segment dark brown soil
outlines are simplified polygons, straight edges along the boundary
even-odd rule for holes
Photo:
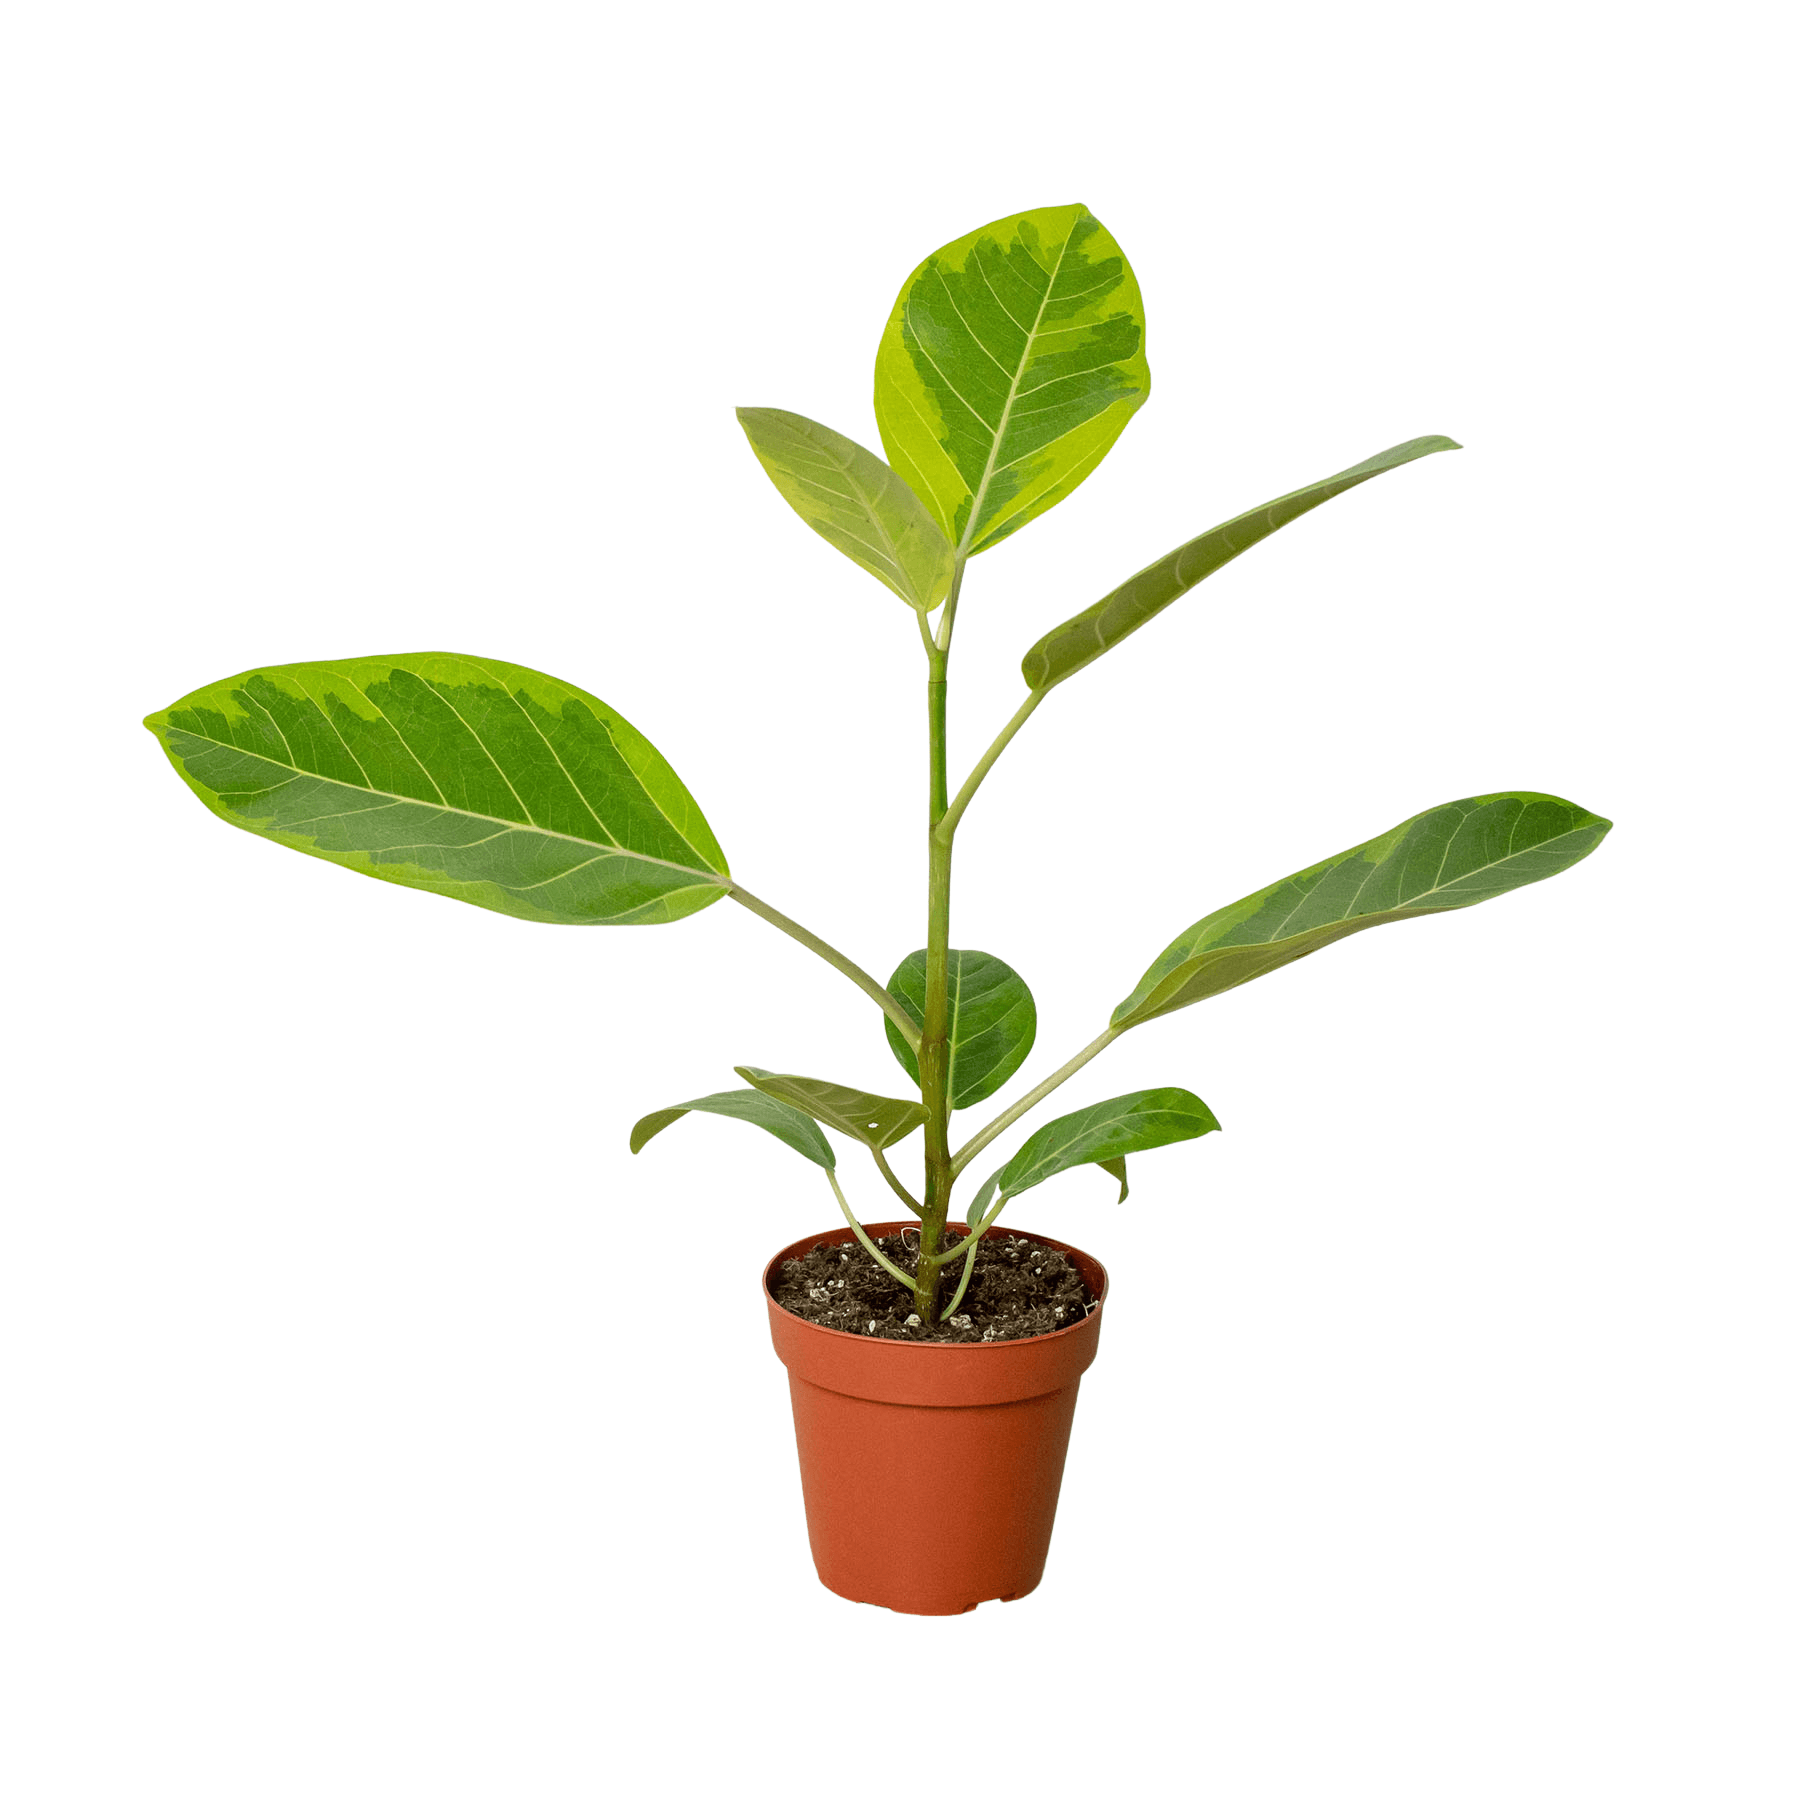
[[[804,1257],[783,1262],[773,1279],[774,1297],[785,1309],[813,1323],[854,1334],[918,1342],[989,1342],[1040,1335],[1068,1327],[1088,1315],[1091,1298],[1074,1263],[1061,1251],[992,1230],[977,1247],[975,1271],[956,1316],[929,1327],[918,1322],[911,1292],[897,1285],[858,1244],[817,1246]],[[917,1262],[916,1232],[876,1239],[888,1259],[911,1274]],[[960,1258],[940,1276],[942,1301],[947,1305],[962,1272]]]

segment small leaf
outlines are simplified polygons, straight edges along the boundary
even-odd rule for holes
[[[888,461],[923,501],[960,557],[986,549],[1067,496],[1095,467],[1149,393],[1142,299],[1119,245],[1083,205],[1037,209],[991,223],[938,250],[908,276],[880,342],[875,370],[875,410]]]
[[[1000,959],[984,952],[951,950],[948,954],[949,1004],[949,1091],[952,1107],[967,1107],[997,1092],[1025,1061],[1035,1039],[1037,1017],[1034,999],[1022,978]],[[926,953],[921,949],[904,959],[888,982],[888,989],[917,1025],[924,1025]],[[917,1057],[890,1020],[885,1024],[891,1049],[916,1084],[920,1080]]]
[[[688,1112],[703,1111],[746,1122],[760,1127],[806,1158],[829,1170],[835,1168],[835,1155],[827,1139],[810,1117],[791,1106],[752,1089],[721,1092],[647,1114],[633,1128],[629,1145],[634,1156],[660,1132]]]
[[[972,1231],[977,1231],[981,1228],[990,1206],[996,1195],[1002,1171],[996,1170],[984,1183],[969,1207],[966,1216],[966,1221]]]
[[[926,1120],[926,1108],[914,1101],[877,1096],[822,1080],[772,1072],[741,1065],[734,1071],[763,1093],[788,1104],[871,1147],[884,1150],[906,1137]]]
[[[998,1173],[999,1192],[1007,1199],[1055,1175],[1086,1163],[1100,1163],[1125,1186],[1123,1160],[1126,1155],[1193,1138],[1220,1129],[1218,1120],[1200,1098],[1180,1088],[1162,1088],[1120,1096],[1056,1119],[1033,1134]]]
[[[657,751],[614,710],[579,688],[518,665],[442,652],[265,667],[198,690],[145,720],[184,779],[210,810],[234,826],[374,878],[426,890],[526,920],[565,924],[653,924],[679,919],[723,898],[731,885],[724,856],[692,797]]]
[[[1101,1159],[1097,1165],[1105,1172],[1115,1177],[1119,1183],[1120,1189],[1118,1203],[1123,1204],[1129,1193],[1125,1156]]]
[[[1119,1031],[1228,990],[1358,931],[1389,922],[1469,906],[1560,873],[1589,855],[1611,828],[1611,822],[1554,796],[1522,791],[1476,797],[1433,808],[1370,840],[1204,917],[1170,943],[1111,1017]]]
[[[882,460],[852,440],[801,415],[771,408],[738,408],[737,416],[757,457],[782,496],[818,534],[922,613],[931,611],[947,596],[953,573],[954,557],[948,540],[912,489]]]
[[[1328,500],[1380,474],[1429,454],[1462,447],[1445,436],[1426,436],[1400,444],[1346,470],[1237,517],[1198,536],[1142,570],[1092,606],[1052,629],[1028,651],[1020,667],[1029,688],[1045,691],[1092,662],[1201,581],[1272,533]]]

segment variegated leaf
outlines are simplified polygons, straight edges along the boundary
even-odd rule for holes
[[[731,885],[726,860],[695,801],[656,749],[608,705],[573,685],[511,663],[442,652],[265,667],[202,688],[145,720],[186,782],[212,811],[232,825],[371,877],[444,895],[527,920],[568,924],[648,924],[680,919],[723,897]]]
[[[932,611],[948,594],[955,562],[948,540],[912,489],[882,460],[847,437],[801,415],[770,408],[739,408],[736,415],[766,473],[796,513],[827,541],[922,613]]]
[[[1344,471],[1239,516],[1196,537],[1144,569],[1089,608],[1060,624],[1036,643],[1023,658],[1022,672],[1031,690],[1046,690],[1089,664],[1211,574],[1282,527],[1330,499],[1385,472],[1433,453],[1461,448],[1445,436],[1426,436],[1398,445]]]
[[[1204,917],[1170,943],[1111,1016],[1114,1029],[1125,1029],[1245,983],[1356,932],[1393,921],[1466,907],[1560,873],[1591,853],[1610,829],[1610,821],[1554,796],[1522,791],[1479,796],[1433,808],[1372,839]]]
[[[918,494],[961,557],[987,549],[1067,496],[1095,467],[1150,392],[1142,302],[1135,278],[1118,245],[1085,205],[1027,211],[982,227],[929,256],[904,283],[877,352],[874,407],[888,461]]]

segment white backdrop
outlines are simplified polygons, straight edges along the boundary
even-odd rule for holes
[[[1792,1796],[1796,1584],[1787,783],[1793,395],[1772,8],[1597,5],[1226,8],[773,7],[30,5],[5,27],[6,586],[12,599],[12,1175],[0,1279],[0,1783],[16,1799],[911,1792],[923,1745],[945,1788],[1263,1797]],[[965,767],[1021,696],[1016,659],[1040,632],[1205,525],[1423,432],[1467,444],[1345,496],[1238,562],[1044,705],[967,817],[952,941],[1002,953],[1039,994],[1038,1077],[1086,1039],[1164,941],[1203,912],[1446,798],[1518,785],[1563,793],[1618,821],[1588,864],[1478,911],[1378,933],[1129,1037],[1065,1091],[1070,1106],[1148,1084],[1191,1085],[1226,1130],[1139,1162],[1129,1205],[1079,1174],[1021,1200],[1018,1221],[1091,1247],[1113,1272],[1104,1344],[1084,1388],[1048,1577],[1027,1602],[937,1621],[849,1606],[813,1580],[785,1400],[755,1281],[770,1251],[836,1217],[823,1183],[769,1140],[701,1118],[629,1157],[630,1121],[758,1062],[898,1091],[878,1018],[834,973],[729,904],[660,931],[543,929],[353,877],[223,828],[184,791],[137,720],[197,685],[261,663],[441,647],[540,666],[617,704],[682,773],[747,883],[882,973],[922,939],[922,667],[906,610],[795,520],[750,457],[731,406],[789,406],[874,444],[870,364],[898,282],[933,247],[1000,214],[1080,198],[1126,246],[1146,294],[1154,395],[1079,494],[970,568],[953,677],[953,762]]]

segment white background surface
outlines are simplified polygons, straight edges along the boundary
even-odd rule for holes
[[[1791,1795],[1797,1790],[1790,790],[1791,378],[1773,7],[1151,8],[23,5],[5,28],[5,403],[15,1117],[0,1285],[0,1783],[15,1800],[880,1792],[1057,1790],[1251,1799]],[[786,405],[874,443],[869,366],[898,283],[931,248],[1002,213],[1082,198],[1121,239],[1146,292],[1155,394],[1080,494],[971,568],[956,650],[953,761],[965,767],[1017,701],[1017,656],[1043,630],[1194,531],[1407,437],[1442,430],[1468,445],[1357,490],[1258,549],[1051,699],[1001,764],[964,827],[954,941],[1003,953],[1040,997],[1039,1076],[1086,1039],[1164,941],[1203,912],[1446,798],[1517,785],[1565,793],[1618,821],[1589,864],[1487,908],[1373,935],[1128,1038],[1065,1092],[1069,1105],[1165,1081],[1199,1090],[1226,1131],[1141,1161],[1125,1208],[1084,1175],[1036,1191],[1018,1221],[1090,1246],[1114,1275],[1102,1354],[1084,1387],[1048,1578],[1028,1602],[937,1621],[848,1606],[814,1583],[785,1401],[755,1282],[772,1249],[836,1216],[811,1169],[724,1121],[688,1121],[634,1162],[629,1122],[755,1061],[897,1090],[877,1017],[826,968],[730,905],[656,932],[546,930],[362,880],[222,828],[184,792],[137,719],[199,684],[256,664],[429,647],[502,655],[589,686],[647,731],[694,789],[744,880],[881,972],[922,939],[922,667],[906,611],[789,515],[739,437],[733,403]]]

